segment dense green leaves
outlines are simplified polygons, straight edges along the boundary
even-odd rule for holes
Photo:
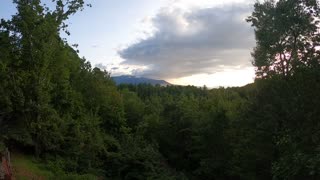
[[[275,74],[281,74],[284,76],[289,76],[296,72],[296,68],[307,67],[319,67],[319,52],[318,47],[320,38],[318,30],[319,22],[319,14],[320,10],[317,0],[282,0],[276,1],[272,0],[268,0],[262,3],[259,2],[254,4],[254,11],[251,16],[247,19],[255,29],[256,41],[257,46],[252,54],[254,58],[253,64],[257,67],[257,76],[262,77],[271,76]]]
[[[248,19],[255,29],[257,44],[253,54],[254,64],[257,68],[257,80],[252,84],[238,88],[227,88],[211,89],[188,86],[153,86],[148,84],[115,86],[108,72],[93,67],[84,59],[79,58],[77,51],[70,47],[60,36],[61,29],[67,31],[64,21],[79,10],[83,9],[84,1],[80,0],[65,1],[55,0],[56,8],[50,9],[41,5],[40,0],[15,0],[19,12],[10,20],[0,20],[0,145],[34,155],[47,164],[47,168],[59,174],[77,173],[82,174],[93,174],[100,177],[112,179],[257,179],[320,179],[320,94],[319,44],[318,23],[319,9],[317,1],[293,0],[266,1],[262,3],[256,3],[253,14]]]

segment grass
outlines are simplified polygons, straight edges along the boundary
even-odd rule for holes
[[[27,180],[32,179],[39,180],[46,179],[50,179],[54,177],[54,173],[51,172],[43,168],[42,167],[40,163],[35,160],[32,156],[30,156],[19,154],[12,154],[11,161],[12,166],[13,170],[13,174],[16,180]]]
[[[13,170],[13,179],[18,180],[49,180],[53,179],[66,180],[94,180],[98,179],[96,176],[88,174],[84,175],[72,174],[60,174],[53,172],[45,168],[45,165],[36,160],[35,159],[34,157],[17,153],[13,153],[11,158],[11,162]]]

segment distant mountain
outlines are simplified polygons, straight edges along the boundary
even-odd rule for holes
[[[164,86],[171,85],[171,84],[163,80],[158,80],[141,77],[137,77],[128,75],[125,75],[121,76],[115,76],[111,78],[116,82],[117,85],[122,84],[146,84],[157,85]]]

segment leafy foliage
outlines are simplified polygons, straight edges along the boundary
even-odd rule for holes
[[[255,29],[257,45],[253,52],[254,64],[257,68],[257,78],[255,83],[239,88],[225,88],[211,89],[188,86],[154,86],[147,84],[116,86],[108,72],[93,67],[83,58],[79,58],[78,53],[59,36],[62,30],[68,34],[66,20],[85,6],[84,1],[80,0],[67,1],[55,0],[56,8],[52,10],[42,5],[39,0],[15,0],[19,12],[9,20],[0,20],[0,144],[3,149],[6,145],[13,149],[27,153],[46,164],[46,169],[54,174],[65,174],[61,178],[74,179],[102,177],[112,179],[270,179],[320,179],[320,120],[320,101],[319,36],[318,32],[319,6],[317,1],[291,0],[267,1],[255,4],[254,12],[248,19]]]
[[[254,11],[251,16],[247,19],[255,29],[255,32],[257,45],[252,54],[254,58],[253,64],[258,68],[257,76],[260,77],[270,76],[274,74],[281,74],[284,76],[288,76],[294,74],[297,68],[306,67],[318,67],[319,63],[319,51],[317,47],[319,44],[320,37],[318,32],[319,22],[319,16],[320,10],[317,0],[282,0],[276,1],[272,0],[268,0],[263,3],[256,3],[254,7]]]

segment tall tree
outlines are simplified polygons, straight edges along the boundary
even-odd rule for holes
[[[246,20],[251,23],[255,30],[256,42],[256,47],[252,55],[254,59],[253,63],[257,68],[256,74],[258,78],[269,76],[275,74],[280,74],[284,76],[291,76],[298,67],[319,67],[319,58],[320,52],[318,47],[320,43],[319,24],[319,18],[320,8],[317,0],[281,0],[277,1],[273,0],[267,0],[262,3],[259,2],[255,3],[252,15]]]
[[[9,96],[12,102],[13,116],[12,121],[16,121],[16,123],[10,122],[11,125],[15,125],[20,124],[23,131],[16,131],[21,135],[17,135],[15,139],[24,143],[34,146],[37,154],[43,149],[49,149],[56,148],[57,140],[61,137],[57,134],[61,121],[56,111],[51,104],[51,91],[55,83],[52,79],[53,75],[50,69],[58,54],[63,49],[65,44],[59,36],[60,30],[65,30],[66,26],[64,22],[71,15],[83,8],[84,4],[83,0],[64,1],[60,0],[52,1],[56,3],[56,9],[52,11],[42,5],[40,0],[16,0],[12,1],[17,5],[17,14],[13,16],[11,20],[1,20],[1,41],[10,40],[7,52],[6,54],[1,55],[1,64],[10,69],[8,75],[8,79],[10,83],[8,87],[13,89]],[[10,60],[6,62],[6,57],[11,55]],[[20,134],[24,131],[30,131],[25,134]]]
[[[254,58],[253,64],[257,67],[257,78],[262,78],[265,80],[256,80],[257,93],[251,107],[251,112],[248,118],[254,125],[255,129],[260,129],[252,135],[264,138],[264,144],[269,144],[268,146],[272,155],[262,159],[265,168],[269,169],[273,178],[278,179],[319,179],[319,174],[315,167],[319,165],[319,139],[314,139],[318,134],[316,129],[319,129],[319,119],[316,115],[320,112],[318,106],[319,92],[320,53],[319,49],[320,41],[319,24],[320,8],[318,0],[268,0],[262,3],[256,2],[254,11],[248,20],[255,29],[257,45],[252,54]],[[262,154],[263,150],[255,149]]]

